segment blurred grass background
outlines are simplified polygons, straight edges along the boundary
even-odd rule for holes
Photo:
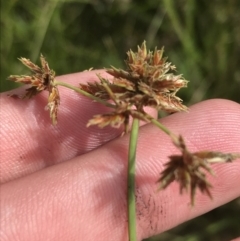
[[[40,53],[46,56],[51,68],[55,70],[58,75],[82,71],[91,67],[98,68],[108,67],[112,65],[119,67],[124,67],[125,52],[130,49],[134,49],[146,39],[149,48],[165,46],[165,54],[177,67],[179,73],[183,73],[185,78],[191,81],[188,88],[182,91],[180,95],[188,105],[208,98],[226,98],[240,103],[240,0],[234,0],[161,0],[157,1],[141,0],[50,0],[46,1],[34,0],[1,0],[1,55],[0,92],[13,89],[17,85],[6,80],[10,74],[27,74],[27,70],[16,58],[21,57],[26,57],[38,63]],[[239,199],[224,206],[149,240],[198,241],[202,240],[219,241],[226,241],[234,237],[240,236],[240,208]]]

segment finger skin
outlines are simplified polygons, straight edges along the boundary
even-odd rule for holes
[[[0,115],[2,128],[1,129],[1,169],[2,167],[1,183],[14,179],[33,172],[43,168],[72,158],[83,153],[85,153],[120,135],[120,130],[110,128],[102,129],[95,127],[86,128],[87,123],[95,114],[107,112],[107,108],[96,103],[66,88],[59,87],[61,101],[60,102],[58,123],[55,127],[51,123],[48,111],[43,110],[47,103],[47,93],[44,92],[29,100],[21,100],[8,97],[5,92],[1,97],[1,111]],[[97,71],[93,72],[86,72],[58,77],[58,80],[63,80],[76,86],[81,82],[92,81],[97,81],[96,75]],[[105,75],[104,71],[98,71]]]
[[[53,166],[11,182],[1,185],[1,240],[32,240],[110,240],[127,241],[127,225],[126,180],[128,135],[108,143],[100,148],[66,162]],[[195,208],[191,208],[189,204],[190,198],[185,194],[180,197],[178,184],[174,183],[164,191],[158,192],[156,182],[169,155],[178,153],[171,143],[168,137],[154,126],[149,124],[141,128],[138,142],[136,180],[137,216],[137,223],[138,241],[142,239],[169,229],[183,222],[206,212],[239,196],[240,192],[239,186],[240,180],[240,159],[232,163],[213,165],[216,177],[209,176],[209,180],[214,187],[212,190],[213,200],[197,192]],[[178,113],[165,118],[161,122],[168,126],[171,130],[184,136],[189,149],[194,152],[200,150],[207,149],[226,152],[240,152],[240,106],[233,102],[221,100],[212,100],[200,103],[192,107],[189,113]]]
[[[29,100],[21,100],[8,97],[9,92],[1,94],[0,99],[1,106],[0,111],[0,121],[1,125],[0,136],[1,143],[0,148],[1,158],[0,162],[2,173],[0,177],[0,184],[29,174],[51,165],[65,161],[94,149],[115,138],[121,134],[122,129],[108,127],[101,129],[96,126],[86,127],[87,123],[94,115],[109,112],[109,109],[73,91],[59,86],[60,98],[60,102],[58,118],[58,124],[53,126],[49,117],[49,113],[43,109],[47,104],[47,93],[43,92]],[[99,81],[96,74],[100,74],[104,77],[111,78],[104,70],[96,70],[94,71],[84,72],[57,77],[57,80],[66,82],[78,87],[79,83]],[[21,88],[10,92],[11,93],[24,92],[26,88]],[[156,111],[150,110],[149,113],[156,115]]]

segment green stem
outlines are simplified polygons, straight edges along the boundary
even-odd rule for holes
[[[174,135],[167,127],[162,124],[156,119],[152,118],[151,121],[152,123],[158,127],[168,135]]]
[[[136,153],[137,142],[139,127],[139,120],[135,118],[133,120],[131,132],[130,137],[129,149],[128,162],[128,213],[128,223],[129,241],[135,241],[137,240],[136,231],[136,213],[135,192],[135,173]]]
[[[147,120],[151,122],[159,128],[168,135],[172,137],[172,138],[176,138],[178,137],[165,126],[162,124],[156,119],[155,119],[151,116],[146,113],[145,112],[145,116]]]
[[[115,105],[112,104],[97,97],[81,89],[71,85],[64,82],[56,81],[55,79],[54,84],[56,86],[63,86],[67,88],[71,89],[83,95],[96,101],[97,102],[98,102],[108,107],[115,108]]]

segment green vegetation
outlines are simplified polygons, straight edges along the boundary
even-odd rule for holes
[[[91,67],[98,68],[107,67],[111,65],[121,68],[124,64],[121,60],[126,58],[125,54],[128,49],[132,48],[146,40],[149,48],[165,46],[165,52],[169,57],[170,61],[176,65],[179,73],[183,73],[185,78],[190,81],[189,86],[180,93],[186,105],[198,102],[205,99],[214,98],[225,98],[240,102],[240,1],[209,0],[181,0],[177,1],[171,0],[154,1],[120,0],[52,0],[48,1],[26,0],[6,0],[1,2],[1,67],[0,78],[1,84],[0,91],[9,90],[17,85],[5,79],[11,74],[27,74],[25,69],[16,58],[25,57],[37,63],[41,52],[58,75],[82,71]],[[239,224],[240,202],[236,200],[207,214],[188,222],[151,240],[171,240],[175,241],[190,240],[199,241],[204,240],[217,241],[224,241],[240,235]]]

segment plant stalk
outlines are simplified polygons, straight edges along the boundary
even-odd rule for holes
[[[176,135],[172,132],[165,126],[158,121],[158,120],[151,117],[150,115],[146,114],[147,117],[150,122],[151,122],[160,129],[172,138],[172,140],[176,140],[178,139],[177,135]]]
[[[128,178],[127,182],[128,188],[127,187],[128,201],[128,223],[129,241],[135,241],[137,240],[136,227],[136,212],[135,191],[135,173],[136,153],[137,143],[139,127],[139,120],[135,118],[133,120],[132,127],[130,135],[129,149],[128,162]]]
[[[63,86],[67,88],[71,89],[89,98],[93,99],[93,100],[102,104],[108,107],[115,108],[115,105],[112,104],[99,98],[88,93],[81,89],[64,82],[62,82],[55,80],[54,83],[55,86]]]

